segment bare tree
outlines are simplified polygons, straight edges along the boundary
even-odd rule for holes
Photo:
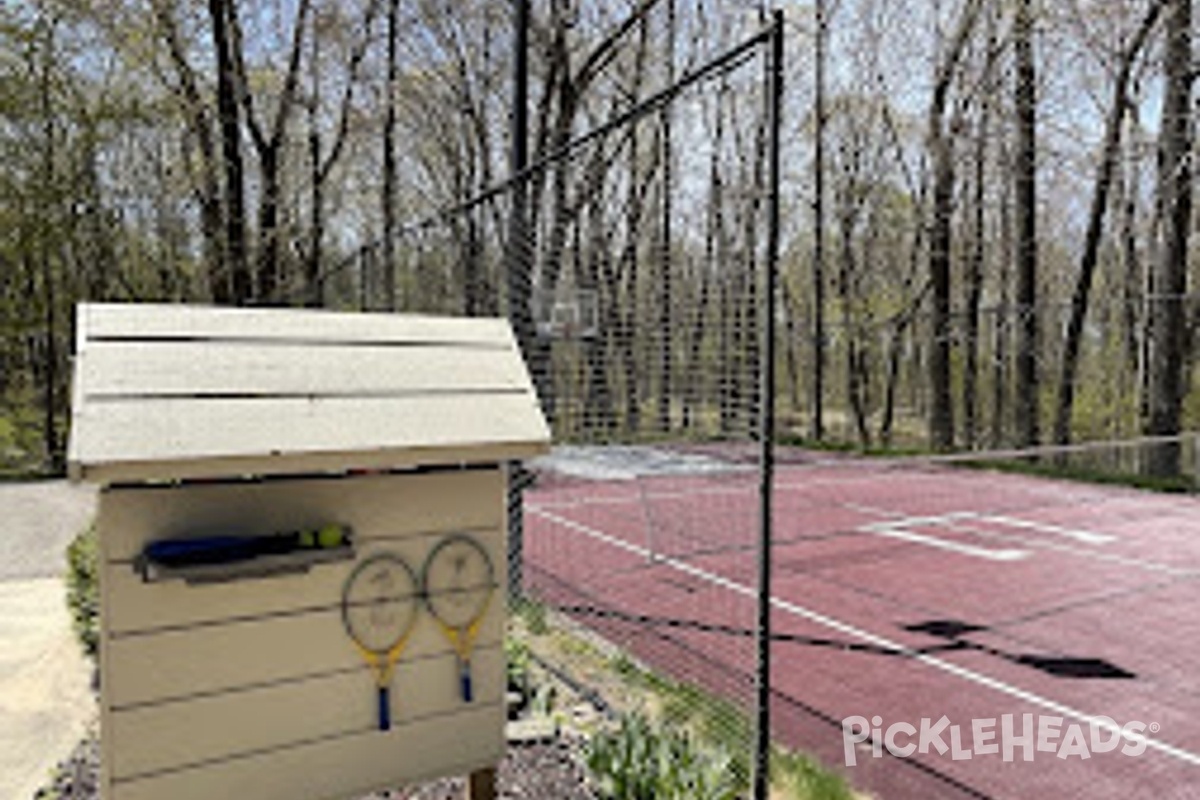
[[[1033,0],[1018,0],[1012,34],[1016,59],[1016,78],[1014,102],[1017,117],[1014,208],[1016,220],[1016,293],[1015,300],[1017,319],[1015,410],[1018,442],[1029,447],[1039,440],[1039,405],[1038,350],[1039,317],[1037,307],[1038,285],[1037,196],[1037,79],[1033,49],[1034,21]]]
[[[1134,35],[1119,53],[1113,95],[1106,122],[1101,156],[1094,185],[1083,250],[1071,305],[1071,312],[1064,348],[1059,381],[1054,435],[1057,443],[1066,444],[1071,440],[1071,416],[1074,403],[1076,375],[1078,367],[1082,334],[1099,253],[1110,195],[1118,165],[1125,116],[1130,104],[1129,87],[1135,64],[1167,0],[1155,0]]]
[[[231,303],[239,305],[249,302],[253,295],[253,284],[248,264],[245,216],[245,173],[241,143],[241,119],[238,100],[238,81],[230,16],[233,0],[209,0],[208,7],[217,67],[217,110],[221,134],[224,181],[223,205],[225,234],[223,251],[229,264],[230,283],[228,298]]]
[[[933,176],[929,268],[932,297],[931,333],[929,367],[932,398],[930,413],[930,434],[933,447],[947,451],[954,445],[954,419],[951,385],[950,357],[952,348],[950,319],[952,214],[955,184],[954,132],[947,129],[946,118],[951,90],[958,73],[958,68],[984,4],[981,0],[968,0],[960,14],[956,28],[938,66],[928,117],[928,140]]]
[[[816,0],[814,126],[814,187],[813,212],[814,216],[812,276],[812,344],[813,350],[811,396],[811,420],[810,437],[818,443],[824,438],[824,378],[826,359],[825,300],[825,134],[827,120],[826,113],[826,81],[828,38],[828,13],[827,0]]]
[[[1187,292],[1188,242],[1192,224],[1193,190],[1192,87],[1195,77],[1192,47],[1192,0],[1170,0],[1166,18],[1167,43],[1164,64],[1166,83],[1160,139],[1159,197],[1164,211],[1164,240],[1155,271],[1153,307],[1149,322],[1149,334],[1151,343],[1149,409],[1146,431],[1151,435],[1172,435],[1179,433],[1183,397],[1187,385],[1183,369],[1186,358],[1186,325],[1184,298]],[[1151,474],[1163,476],[1179,474],[1180,449],[1176,443],[1153,448],[1147,467]]]

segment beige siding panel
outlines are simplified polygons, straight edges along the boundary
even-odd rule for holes
[[[145,584],[129,564],[109,565],[106,570],[113,607],[120,610],[108,624],[109,630],[121,635],[173,626],[186,626],[254,616],[277,615],[322,607],[334,607],[340,600],[344,585],[354,567],[375,552],[388,551],[403,557],[418,575],[430,549],[436,545],[440,535],[431,534],[395,542],[372,541],[358,547],[357,560],[314,565],[307,573],[243,579],[221,583],[191,585],[177,579]],[[505,561],[500,530],[484,532],[472,530],[471,534],[487,548],[497,570],[497,584],[502,585],[505,579],[502,571]]]
[[[308,475],[320,473],[340,473],[350,470],[391,470],[443,465],[488,464],[522,461],[545,454],[548,450],[546,444],[516,443],[408,448],[401,450],[313,453],[298,457],[284,455],[204,458],[184,461],[127,461],[96,465],[74,462],[68,463],[68,474],[73,481],[86,480],[104,485],[138,483],[160,484],[172,481],[270,475]]]
[[[88,344],[98,339],[117,337],[147,339],[179,338],[212,339],[241,339],[249,341],[304,342],[320,341],[421,343],[426,342],[469,343],[515,347],[510,327],[504,319],[434,317],[419,315],[347,313],[321,310],[254,309],[161,304],[100,304],[79,305],[79,323]]]
[[[482,706],[448,716],[423,722],[419,728],[398,727],[388,732],[371,731],[333,740],[307,744],[283,750],[117,784],[110,800],[214,800],[218,798],[250,798],[257,800],[346,800],[373,790],[396,787],[396,782],[402,775],[413,783],[443,774],[462,774],[497,763],[503,755],[503,707]]]
[[[493,350],[467,347],[429,346],[407,348],[299,347],[284,354],[273,348],[207,343],[128,343],[94,342],[77,361],[76,370],[86,385],[86,403],[113,396],[169,395],[177,398],[198,395],[371,395],[431,392],[452,393],[459,390],[533,391],[522,360]]]
[[[112,676],[110,653],[113,639],[110,630],[109,622],[116,616],[111,596],[111,578],[109,572],[103,565],[103,556],[104,538],[98,524],[97,530],[101,552],[101,562],[98,577],[100,609],[99,626],[98,676]],[[100,800],[112,800],[112,796],[108,789],[111,785],[111,768],[115,756],[112,738],[102,734],[99,739],[100,761],[99,767],[100,779]],[[109,699],[107,695],[106,680],[100,679],[100,707],[99,711],[101,731],[109,729],[111,714],[108,707]],[[104,506],[104,496],[101,492],[98,505],[98,520],[102,514]]]
[[[75,415],[76,459],[86,466],[117,465],[123,462],[161,462],[149,472],[165,479],[179,474],[173,465],[195,460],[241,458],[254,462],[252,472],[262,473],[272,468],[272,460],[289,471],[303,465],[296,457],[340,454],[344,467],[362,463],[357,454],[373,452],[383,457],[417,448],[434,451],[440,448],[485,449],[490,445],[546,443],[550,434],[531,394],[434,396],[378,399],[169,400],[89,403]],[[528,449],[539,453],[544,447],[534,444]]]
[[[103,558],[107,561],[132,561],[150,541],[220,534],[259,535],[307,528],[330,522],[350,525],[359,541],[460,530],[503,529],[505,512],[498,500],[504,498],[505,480],[501,469],[349,477],[199,485],[141,489],[112,489],[102,492],[98,520]]]
[[[148,634],[109,638],[108,673],[104,675],[104,702],[117,711],[132,705],[222,692],[354,668],[364,662],[345,631],[339,607],[290,616],[264,618]],[[451,658],[450,643],[432,617],[423,613],[419,618],[403,657],[415,659],[442,653]],[[504,624],[502,589],[498,589],[481,627],[478,644],[497,644],[502,640]]]
[[[132,709],[111,714],[111,729],[104,733],[112,739],[117,760],[112,773],[118,780],[208,762],[243,753],[270,750],[349,733],[377,732],[376,683],[372,672],[365,669],[260,688]],[[474,701],[470,706],[460,700],[456,666],[451,655],[416,661],[404,657],[397,666],[390,692],[393,728],[411,725],[414,736],[429,717],[469,710],[475,706],[499,705],[504,699],[504,649],[498,644],[478,650],[473,657]]]

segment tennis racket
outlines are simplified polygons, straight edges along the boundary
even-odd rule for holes
[[[451,644],[456,654],[462,701],[470,703],[473,699],[470,657],[496,586],[492,561],[484,549],[475,539],[463,534],[456,534],[444,539],[430,552],[423,569],[422,581],[428,610]]]
[[[411,567],[399,556],[389,553],[378,553],[361,562],[349,576],[343,590],[342,611],[345,630],[376,677],[378,693],[378,726],[381,731],[390,730],[390,687],[396,664],[415,627],[420,606],[420,593],[416,575]]]

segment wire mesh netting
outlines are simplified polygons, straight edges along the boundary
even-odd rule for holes
[[[689,575],[681,560],[709,548],[742,551],[753,559],[761,523],[758,500],[771,215],[771,100],[769,31],[760,17],[741,40],[732,30],[720,34],[728,49],[701,49],[689,27],[708,23],[694,18],[669,21],[679,54],[660,58],[650,37],[668,20],[651,19],[629,29],[596,79],[607,85],[573,99],[569,113],[533,133],[539,158],[512,179],[398,231],[389,268],[382,243],[365,248],[330,277],[342,295],[358,292],[360,307],[472,315],[506,315],[512,322],[554,439],[552,454],[513,470],[510,504],[512,638],[509,675],[523,704],[573,720],[565,734],[587,738],[573,753],[579,765],[587,760],[593,788],[634,765],[615,763],[619,742],[636,739],[643,747],[652,797],[698,797],[703,789],[748,795],[753,773],[756,597],[753,580],[730,593]],[[648,623],[664,614],[711,630]]]
[[[761,36],[696,69],[626,113],[534,170],[517,190],[526,206],[528,238],[509,244],[529,282],[509,285],[510,298],[529,298],[530,317],[516,325],[556,444],[551,455],[530,464],[519,522],[522,624],[533,656],[564,684],[577,687],[610,722],[592,737],[588,759],[597,783],[618,769],[624,740],[664,750],[657,796],[697,792],[705,782],[739,794],[749,792],[754,761],[756,591],[751,584],[732,594],[695,579],[677,558],[705,547],[739,548],[754,557],[760,522],[758,495],[763,346],[767,311],[769,99],[763,69],[767,62]],[[744,633],[733,637],[714,632],[719,626]],[[650,772],[661,759],[652,753],[645,756]],[[703,525],[692,512],[704,509]]]
[[[578,103],[565,123],[536,130],[539,157],[516,177],[399,230],[390,259],[378,247],[366,247],[337,279],[367,307],[511,318],[554,438],[551,454],[513,469],[510,490],[510,677],[521,713],[553,723],[554,745],[543,728],[530,727],[537,766],[511,755],[501,775],[509,785],[546,787],[547,775],[566,775],[546,796],[617,796],[605,781],[640,782],[653,797],[749,797],[761,750],[756,731],[759,686],[770,686],[773,794],[783,797],[850,797],[837,765],[854,766],[854,787],[886,796],[977,797],[989,794],[947,756],[883,760],[878,733],[858,739],[866,755],[855,765],[845,719],[966,719],[1022,712],[1030,697],[1055,698],[1061,680],[1128,679],[1144,665],[1069,635],[1098,625],[1097,608],[1142,586],[1188,577],[1166,552],[1146,554],[1113,529],[1179,517],[1178,507],[1131,496],[1111,483],[1193,491],[1197,455],[1192,438],[1138,440],[1149,346],[1141,325],[1152,306],[1135,295],[1095,303],[1074,355],[1073,434],[1112,441],[1072,447],[1016,448],[1029,434],[1014,369],[1025,319],[1039,331],[1035,370],[1048,387],[1068,360],[1073,309],[1050,301],[1022,310],[1003,294],[971,296],[943,325],[951,356],[947,428],[958,455],[873,458],[862,451],[927,446],[934,407],[930,360],[939,341],[912,258],[837,280],[821,340],[811,334],[811,284],[799,262],[786,264],[778,304],[770,294],[770,99],[766,38],[759,33],[713,59],[697,56],[676,75],[635,35],[603,75],[612,85]],[[776,438],[770,592],[762,580],[763,414],[769,401],[781,412]],[[812,442],[812,376],[818,340],[825,363],[823,442]],[[771,674],[759,674],[759,607],[765,595],[771,608]],[[1035,439],[1058,438],[1054,393],[1043,392]],[[1145,477],[1165,451],[1177,456],[1183,471],[1168,481]],[[778,356],[765,359],[769,321],[779,323]],[[979,700],[980,685],[1034,687]],[[778,388],[769,394],[766,363],[778,369]]]
[[[1084,325],[1058,286],[1031,308],[1017,307],[1006,279],[965,285],[947,320],[934,319],[923,280],[926,252],[920,208],[913,207],[911,233],[890,241],[846,235],[829,250],[824,292],[815,292],[803,224],[790,231],[778,298],[771,292],[773,220],[771,62],[766,33],[704,30],[725,49],[698,48],[698,20],[633,16],[586,93],[560,76],[533,125],[533,162],[488,188],[487,152],[448,175],[430,171],[418,151],[402,156],[435,196],[461,199],[365,248],[328,273],[330,295],[356,298],[360,308],[510,318],[553,435],[552,453],[511,471],[509,502],[512,713],[527,722],[500,774],[514,796],[610,797],[618,780],[656,798],[761,797],[760,687],[769,687],[772,796],[846,798],[855,789],[898,797],[981,797],[1006,787],[939,752],[888,760],[878,731],[850,735],[845,720],[968,720],[1059,708],[1064,680],[1079,709],[1120,716],[1094,683],[1154,674],[1121,702],[1156,703],[1151,688],[1185,700],[1187,684],[1132,646],[1137,636],[1123,630],[1104,648],[1088,632],[1114,625],[1104,609],[1122,604],[1136,627],[1139,595],[1187,580],[1192,524],[1175,500],[1130,494],[1128,485],[1195,492],[1196,442],[1190,436],[1140,440],[1152,347],[1146,323],[1158,301],[1108,268]],[[932,362],[940,344],[949,351],[948,401],[939,413]],[[1040,400],[1025,404],[1017,370],[1022,348],[1032,355]],[[895,457],[899,449],[926,448],[940,425],[956,455]],[[770,674],[759,672],[763,599],[771,608]],[[775,437],[764,449],[764,411],[780,411]],[[1092,444],[1028,449],[1022,443],[1069,438]],[[820,358],[822,417],[814,420],[813,377]],[[441,797],[460,790],[445,784],[414,790],[413,797]],[[813,330],[817,295],[825,295],[823,330]],[[769,555],[761,547],[764,517],[773,528]],[[1170,478],[1154,474],[1165,461],[1179,465]],[[1026,321],[1037,333],[1035,347],[1023,341]],[[774,497],[764,516],[764,477]]]

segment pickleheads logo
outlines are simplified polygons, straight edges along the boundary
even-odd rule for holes
[[[1052,754],[1059,759],[1089,759],[1092,755],[1117,751],[1128,756],[1139,756],[1145,751],[1147,743],[1145,732],[1157,733],[1159,725],[1133,721],[1122,726],[1109,717],[1098,716],[1083,724],[1073,722],[1065,725],[1063,717],[1027,714],[1016,717],[1010,714],[996,719],[973,719],[967,727],[953,723],[944,715],[937,720],[923,719],[915,726],[907,722],[893,722],[884,729],[882,717],[851,716],[842,721],[845,764],[855,767],[860,752],[870,751],[873,758],[881,758],[885,750],[892,755],[903,758],[935,751],[941,755],[950,754],[953,760],[967,760],[980,756],[1001,756],[1006,763],[1016,760],[1033,761],[1036,753]]]

